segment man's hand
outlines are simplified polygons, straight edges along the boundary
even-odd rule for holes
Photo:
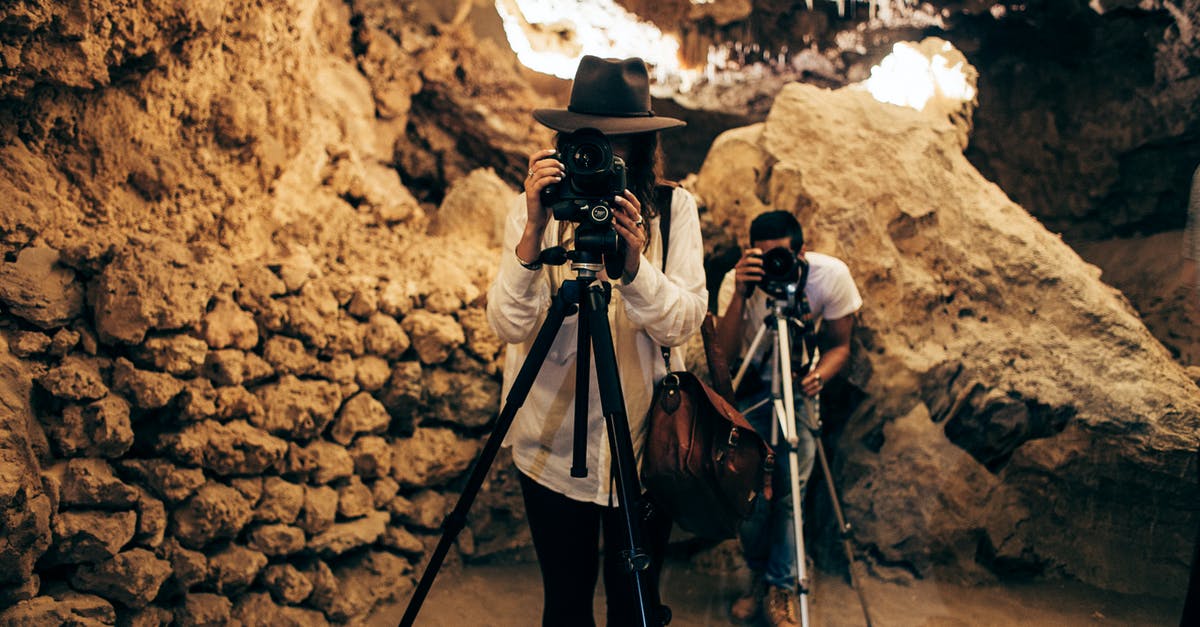
[[[764,275],[762,257],[763,251],[758,248],[748,248],[743,251],[741,258],[734,267],[737,293],[745,297],[749,297]]]

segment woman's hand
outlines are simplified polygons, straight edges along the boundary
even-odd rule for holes
[[[744,297],[749,297],[756,286],[761,280],[764,274],[762,257],[763,251],[758,248],[747,248],[743,252],[741,257],[734,268],[737,293]]]
[[[524,262],[534,262],[540,253],[542,238],[550,217],[548,208],[544,207],[541,201],[541,192],[546,186],[561,181],[565,170],[561,162],[554,158],[556,151],[552,149],[545,149],[530,155],[528,174],[524,185],[527,209],[527,220],[524,233],[516,248],[516,257]]]
[[[640,263],[643,248],[646,242],[645,225],[641,212],[640,202],[631,191],[625,190],[623,195],[615,198],[615,211],[613,224],[617,233],[624,241],[626,246],[623,278],[631,282],[636,276]]]

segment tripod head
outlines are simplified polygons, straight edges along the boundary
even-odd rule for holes
[[[570,262],[572,270],[582,279],[596,279],[602,269],[607,271],[609,277],[617,277],[621,276],[625,249],[625,244],[611,228],[598,227],[581,223],[575,233],[575,248],[570,250],[562,246],[556,246],[542,250],[538,256],[537,262],[557,266]]]

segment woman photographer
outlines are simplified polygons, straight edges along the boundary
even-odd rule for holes
[[[685,123],[651,113],[647,68],[641,59],[616,60],[585,56],[578,67],[568,109],[540,109],[532,112],[537,121],[559,132],[560,144],[581,129],[597,129],[626,164],[626,189],[613,202],[613,231],[625,243],[620,276],[599,275],[613,286],[607,311],[634,452],[639,464],[645,440],[645,418],[656,381],[667,374],[659,347],[677,347],[701,327],[707,300],[698,214],[694,198],[682,188],[661,189],[657,131]],[[587,477],[571,477],[578,314],[567,316],[506,438],[519,472],[529,524],[544,584],[543,625],[591,625],[594,589],[599,568],[599,540],[604,537],[603,567],[608,625],[635,625],[640,610],[631,577],[619,555],[627,541],[622,538],[609,443],[593,365],[589,378],[587,428]],[[563,182],[567,171],[552,148],[531,154],[523,193],[507,218],[500,269],[488,292],[487,314],[490,325],[507,345],[503,392],[506,396],[548,311],[552,294],[575,275],[569,267],[537,264],[540,251],[556,245],[572,249],[577,222],[557,219],[541,199],[546,186]],[[657,515],[643,522],[643,541],[653,560],[646,576],[655,590],[671,522]],[[659,218],[670,211],[668,255],[664,268]],[[672,350],[672,368],[683,368],[680,350]]]

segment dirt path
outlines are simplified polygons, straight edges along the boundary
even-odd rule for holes
[[[928,581],[905,585],[872,580],[864,584],[875,627],[1069,627],[1073,626],[1168,627],[1176,626],[1183,599],[1167,600],[1113,594],[1075,583],[1059,582],[983,587],[968,587]],[[541,586],[536,564],[472,566],[441,572],[417,621],[418,627],[508,627],[540,624]],[[731,626],[726,607],[737,594],[746,576],[743,571],[724,574],[702,573],[687,569],[683,562],[669,562],[663,577],[663,594],[674,615],[671,625],[686,627]],[[855,593],[839,576],[818,572],[810,602],[813,627],[859,627],[865,624]],[[374,627],[396,625],[403,612],[407,601],[381,610],[368,624]],[[599,624],[603,624],[603,591],[598,589],[596,609]]]

